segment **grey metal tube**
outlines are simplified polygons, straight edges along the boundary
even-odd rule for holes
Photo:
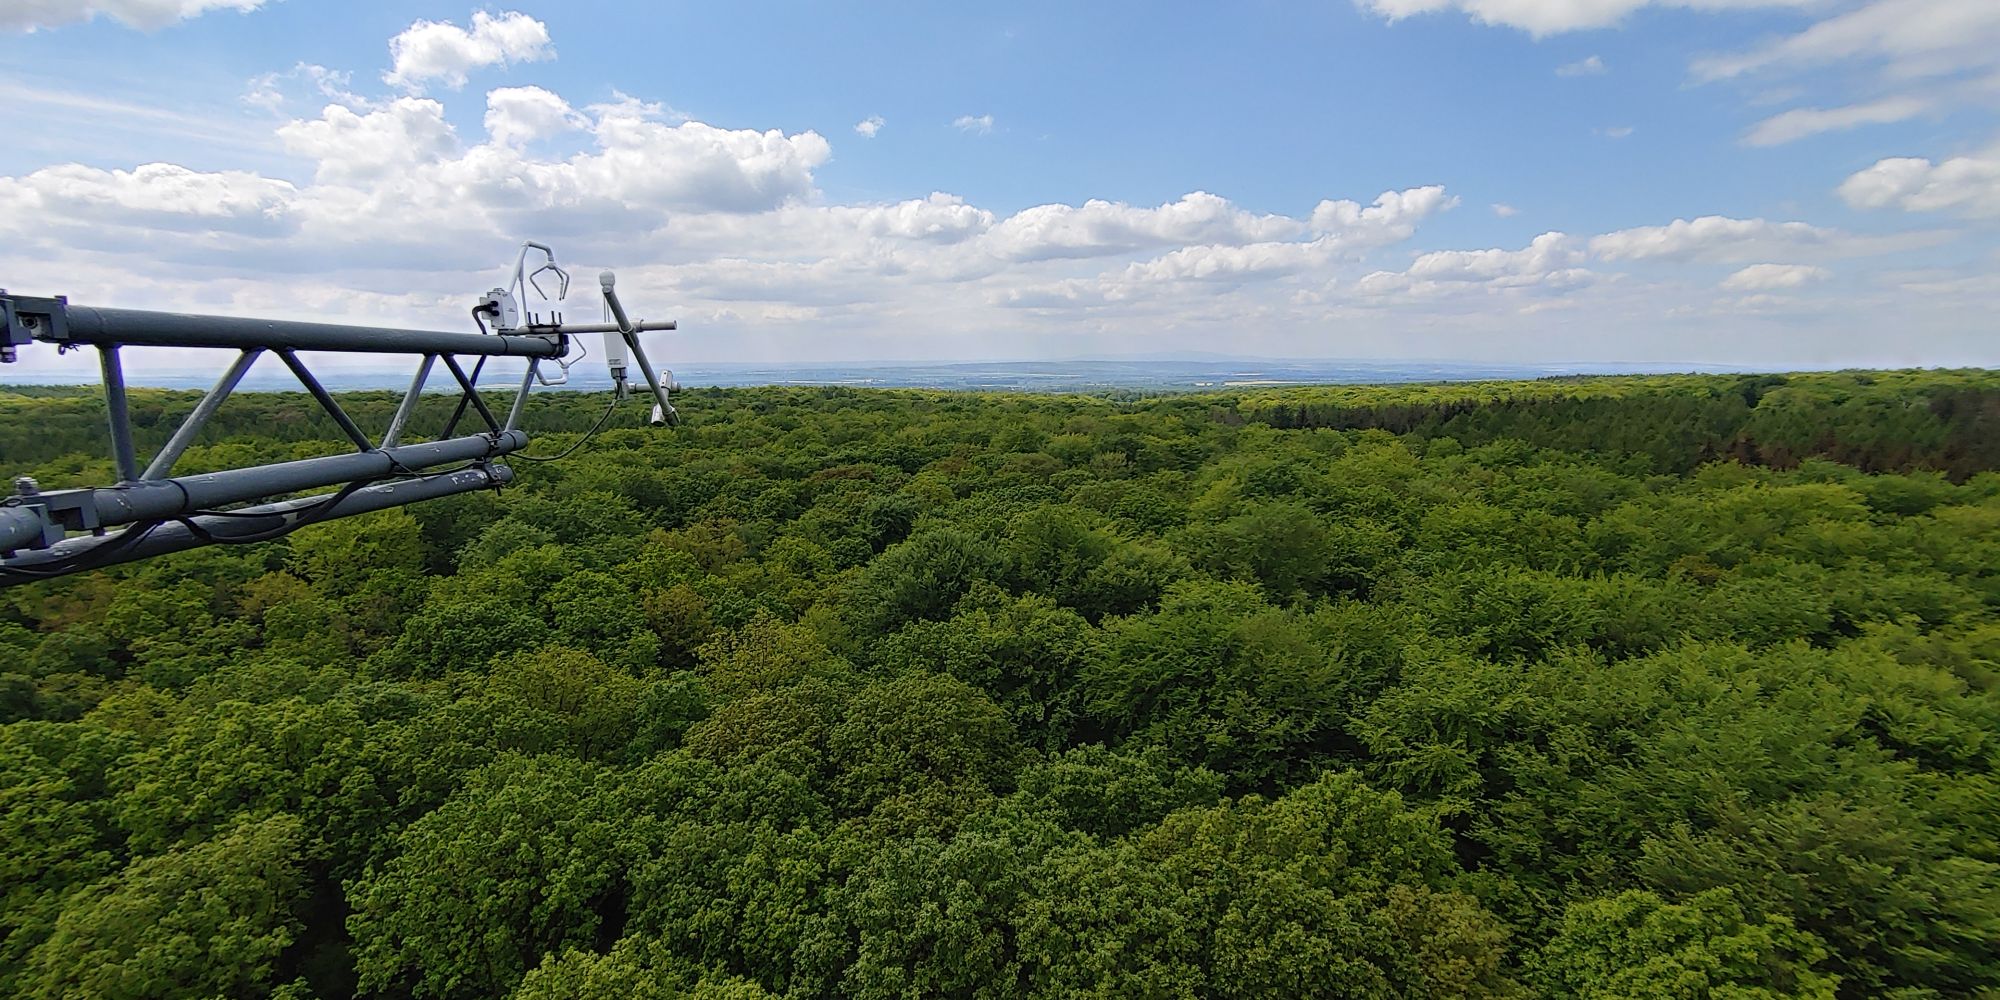
[[[539,359],[532,359],[528,362],[523,381],[512,405],[503,429],[511,431],[517,427],[523,414],[527,400],[538,372]]]
[[[623,328],[619,324],[607,323],[575,324],[564,323],[553,329],[563,334],[573,334],[623,332]],[[643,321],[634,325],[632,329],[637,332],[677,331],[677,321]]]
[[[121,482],[134,482],[140,477],[130,425],[127,393],[117,344],[106,344],[99,347],[102,377],[105,389],[111,444],[118,477]]]
[[[39,543],[42,537],[44,523],[40,515],[29,509],[9,506],[0,508],[0,552],[23,548]]]
[[[609,326],[611,330],[623,333],[634,332],[634,327],[627,315],[615,291],[615,285],[611,278],[611,272],[607,271],[600,278],[600,289],[606,304],[615,320],[615,324],[599,324]],[[579,329],[575,332],[590,332]]]
[[[661,384],[656,372],[638,339],[639,328],[632,324],[623,308],[607,270],[600,280],[602,295],[616,322],[616,326],[626,342],[646,379],[661,410],[662,419],[672,422],[675,411],[670,401],[668,390]]]
[[[359,450],[366,451],[374,447],[368,437],[310,371],[299,360],[294,352],[288,349],[280,349],[276,353],[325,411],[333,419]]]
[[[455,358],[445,354],[442,359],[448,370],[461,387],[461,403],[469,402],[492,432],[500,432],[502,428],[478,392],[475,381],[466,374]],[[455,413],[451,424],[456,425],[457,416]]]
[[[190,517],[201,533],[179,523],[160,524],[134,543],[106,552],[100,560],[89,559],[93,549],[118,543],[121,536],[89,536],[70,539],[43,550],[28,551],[0,561],[0,588],[35,581],[36,577],[24,578],[4,571],[8,569],[54,569],[54,564],[83,557],[89,569],[210,545],[210,538],[221,541],[254,539],[296,523],[324,498],[303,498],[238,510],[227,516]],[[313,513],[312,521],[329,520],[482,489],[496,488],[512,480],[514,472],[503,465],[359,489],[325,511]]]
[[[63,342],[109,345],[233,348],[263,348],[334,352],[443,353],[537,357],[559,357],[566,349],[557,335],[495,335],[415,330],[78,306],[70,305],[65,310],[67,332]]]
[[[518,430],[498,435],[478,435],[367,452],[339,455],[88,491],[101,524],[107,527],[144,520],[180,516],[195,511],[281,494],[412,472],[444,464],[498,457],[527,447],[528,435]]]
[[[262,352],[254,349],[243,351],[210,391],[203,397],[142,474],[143,480],[153,480],[165,477],[214,413],[228,397]]]
[[[436,359],[435,355],[425,354],[405,396],[399,405],[382,440],[381,448],[389,448],[395,445],[417,406]]]
[[[671,403],[668,390],[662,383],[634,332],[627,332],[623,336],[631,348],[634,357],[648,381],[661,412],[662,419],[669,423],[676,422],[675,410]]]

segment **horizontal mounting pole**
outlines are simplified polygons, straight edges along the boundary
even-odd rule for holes
[[[46,549],[20,553],[0,561],[0,589],[68,573],[63,564],[81,561],[74,569],[84,570],[196,548],[209,544],[259,541],[309,520],[315,522],[376,511],[421,501],[502,486],[513,479],[513,471],[505,466],[491,466],[357,489],[322,511],[318,505],[328,502],[328,497],[310,497],[240,509],[225,516],[211,515],[190,517],[193,527],[171,520],[149,529],[134,526],[127,531],[146,531],[143,536],[127,545],[123,535],[89,536],[66,540]],[[14,573],[11,569],[41,572]]]
[[[497,335],[416,330],[80,306],[60,303],[61,321],[39,322],[31,330],[34,340],[74,344],[423,354],[428,353],[534,357],[558,357],[565,353],[564,330],[524,335]]]
[[[515,429],[499,435],[480,434],[441,441],[160,480],[132,483],[110,488],[54,491],[35,496],[36,505],[0,506],[0,552],[38,545],[50,520],[66,524],[73,530],[94,530],[143,521],[185,516],[235,503],[352,482],[412,474],[444,464],[497,458],[527,447],[529,436]]]
[[[534,327],[529,329],[542,329],[552,333],[566,334],[607,333],[624,331],[624,327],[616,323],[601,323],[562,324],[551,327]],[[642,321],[632,325],[631,332],[657,332],[677,330],[677,321]]]

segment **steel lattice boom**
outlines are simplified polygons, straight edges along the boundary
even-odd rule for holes
[[[0,294],[0,362],[13,362],[22,348],[40,344],[99,352],[116,485],[44,492],[27,476],[15,479],[13,495],[0,498],[0,588],[210,544],[246,544],[276,538],[306,524],[502,485],[515,475],[502,459],[527,447],[529,436],[519,425],[532,388],[565,382],[572,337],[601,334],[617,400],[627,398],[626,357],[637,360],[651,391],[655,426],[677,422],[671,401],[672,373],[655,371],[637,334],[677,328],[672,321],[648,323],[629,320],[608,270],[599,277],[606,323],[566,324],[554,307],[566,296],[569,280],[548,247],[531,241],[522,246],[510,286],[486,292],[472,312],[480,333],[429,331],[75,306],[60,298]],[[350,453],[173,478],[172,468],[258,359],[267,352],[280,360],[355,447]],[[120,349],[127,346],[236,350],[236,358],[142,470],[135,447]],[[298,355],[300,351],[411,355],[420,359],[409,387],[380,437],[372,437],[356,423]],[[402,444],[425,386],[440,363],[456,384],[459,398],[437,441]],[[489,357],[525,357],[528,366],[503,420],[478,393],[478,377]],[[544,273],[560,281],[545,321],[527,306]],[[530,274],[526,266],[531,250],[545,255],[546,263]],[[457,433],[469,411],[483,430]],[[289,495],[330,487],[334,492],[285,500]],[[543,362],[553,362],[563,374],[545,376]],[[459,357],[478,358],[469,373]]]

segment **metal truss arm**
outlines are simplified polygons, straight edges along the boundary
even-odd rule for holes
[[[446,353],[490,356],[557,357],[565,353],[564,331],[552,328],[547,332],[497,335],[351,326],[335,324],[75,306],[62,297],[46,298],[11,296],[0,320],[7,324],[0,342],[19,344],[32,340],[63,345],[186,347],[401,354]]]
[[[532,387],[565,380],[540,378],[547,360],[568,373],[571,335],[604,334],[618,399],[625,399],[624,348],[629,348],[653,391],[656,424],[674,422],[672,373],[655,370],[638,338],[641,332],[677,329],[674,321],[634,322],[618,299],[609,270],[600,275],[608,323],[565,324],[555,304],[566,295],[569,279],[547,246],[529,242],[516,260],[514,286],[486,292],[472,311],[478,334],[75,306],[64,298],[10,295],[0,288],[0,363],[15,361],[21,347],[37,343],[98,350],[115,486],[43,491],[31,477],[18,477],[11,496],[0,496],[0,588],[210,544],[246,544],[273,539],[306,524],[504,484],[515,475],[502,461],[525,450],[530,438],[520,427]],[[264,353],[275,354],[355,450],[341,454],[182,476],[172,472]],[[125,347],[200,348],[236,351],[227,369],[194,406],[142,470],[136,442],[121,350]],[[413,378],[376,444],[302,358],[301,351],[412,355],[419,359]],[[455,385],[457,400],[437,440],[406,445],[426,386],[440,361]],[[502,422],[479,392],[479,377],[493,357],[523,357],[527,366]],[[485,426],[482,432],[458,436],[457,427],[469,408]],[[591,440],[606,421],[602,417],[583,438],[558,455],[530,459],[557,461]],[[524,271],[529,250],[541,250],[548,262],[531,274]],[[559,281],[553,300],[535,279],[549,272]],[[538,314],[527,299],[530,287],[551,305]],[[335,492],[302,498],[298,494],[328,488]],[[469,374],[459,355],[476,357]]]
[[[508,482],[513,474],[495,461],[526,448],[529,435],[510,426],[503,430],[452,353],[526,357],[530,364],[566,351],[567,333],[554,329],[516,336],[382,329],[70,306],[64,299],[0,295],[0,343],[95,347],[99,353],[116,486],[43,492],[31,478],[16,479],[14,496],[0,498],[0,587],[199,545],[259,540],[312,521]],[[275,353],[356,450],[346,454],[171,478],[173,469],[265,351]],[[127,345],[235,349],[236,358],[141,471],[120,348]],[[421,354],[418,371],[377,446],[299,356],[303,349]],[[442,357],[464,396],[485,421],[488,432],[418,444],[401,444],[434,363]],[[338,493],[293,501],[279,497],[337,486]],[[437,469],[470,464],[441,477]]]
[[[502,486],[513,479],[513,471],[504,466],[490,466],[434,475],[390,484],[361,487],[330,496],[296,499],[215,514],[189,516],[126,528],[124,533],[106,538],[85,537],[66,540],[39,550],[21,553],[0,563],[0,588],[214,544],[249,544],[277,537],[306,524],[366,513],[426,500]]]

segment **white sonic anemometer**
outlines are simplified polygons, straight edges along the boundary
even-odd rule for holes
[[[494,288],[482,297],[474,315],[490,317],[495,333],[530,332],[545,329],[560,329],[568,333],[601,332],[603,351],[617,401],[630,398],[629,359],[636,359],[655,400],[650,422],[655,426],[678,424],[678,415],[669,398],[675,388],[671,371],[655,372],[637,335],[644,332],[677,329],[675,322],[654,323],[630,321],[616,292],[616,273],[607,269],[599,274],[603,322],[591,325],[565,325],[557,308],[566,300],[571,278],[557,263],[553,250],[545,244],[526,240],[517,255],[509,286]],[[587,350],[573,359],[564,356],[554,359],[561,373],[552,377],[535,370],[535,377],[544,385],[566,384],[570,367],[587,355]],[[533,311],[529,291],[535,292],[548,309],[546,320]],[[540,251],[545,261],[533,271],[528,270],[530,251]],[[553,274],[554,295],[539,283],[543,274]]]

